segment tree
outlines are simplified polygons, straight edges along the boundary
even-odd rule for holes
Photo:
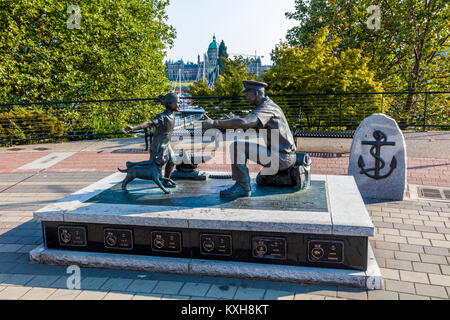
[[[355,99],[345,97],[345,103],[342,103],[342,96],[332,95],[336,93],[355,92],[373,92],[382,90],[381,83],[374,80],[375,72],[368,67],[369,58],[364,58],[360,49],[346,49],[341,52],[339,59],[335,54],[336,49],[340,44],[339,40],[330,35],[327,26],[317,32],[316,36],[308,40],[310,44],[306,47],[296,46],[291,46],[286,43],[279,44],[277,48],[275,65],[263,74],[263,80],[269,84],[269,94],[290,94],[295,93],[328,94],[327,103],[323,103],[323,96],[307,96],[302,99],[277,98],[277,102],[284,108],[289,122],[297,125],[298,118],[305,116],[308,126],[323,125],[320,121],[326,118],[336,119],[340,116],[353,115],[357,109],[365,111],[359,113],[359,117],[363,117],[379,110],[380,105],[372,97],[359,102]],[[351,120],[350,126],[354,122],[362,119],[356,118]],[[302,114],[297,114],[297,110],[301,110]]]
[[[248,62],[241,56],[232,59],[220,58],[223,64],[223,75],[219,75],[214,85],[214,88],[209,88],[206,81],[202,79],[194,83],[190,89],[190,93],[194,96],[227,96],[227,98],[217,101],[201,99],[196,99],[195,104],[204,108],[212,118],[222,117],[231,113],[240,115],[246,111],[247,105],[243,108],[242,98],[239,97],[243,88],[242,80],[254,80],[255,76],[247,73]]]
[[[224,63],[221,58],[228,59],[229,56],[227,52],[227,48],[223,40],[222,40],[219,46],[219,51],[218,55],[219,59],[218,58],[219,71],[222,76],[223,72]]]
[[[116,0],[82,1],[78,2],[81,20],[80,28],[69,29],[66,23],[78,13],[67,13],[70,2],[54,0],[20,0],[16,1],[0,0],[0,100],[4,102],[88,99],[107,99],[133,97],[153,97],[169,89],[169,83],[165,75],[163,60],[167,46],[172,45],[175,31],[166,21],[165,9],[168,4],[168,0]]]
[[[311,45],[312,35],[325,26],[329,26],[329,35],[341,39],[340,44],[335,53],[338,57],[346,48],[362,49],[361,54],[370,59],[368,64],[372,70],[376,70],[376,80],[382,81],[385,88],[394,91],[401,91],[406,90],[410,92],[434,89],[449,90],[449,59],[444,50],[448,47],[450,12],[448,2],[444,0],[375,1],[371,0],[358,0],[354,1],[338,0],[329,1],[319,0],[296,0],[296,11],[285,15],[289,18],[299,21],[300,25],[295,27],[288,31],[287,38],[289,44],[306,47]],[[381,13],[381,27],[378,31],[369,29],[366,23],[370,15],[366,10],[370,5],[378,5]],[[403,105],[403,123],[413,107],[414,93],[410,93]]]
[[[170,90],[170,84],[166,76],[163,61],[167,47],[172,45],[176,32],[167,22],[166,8],[169,0],[117,0],[79,1],[68,11],[71,2],[55,0],[0,0],[0,102],[27,102],[61,100],[89,100],[146,97],[155,97]],[[41,106],[5,108],[3,114],[0,136],[27,137],[44,132],[40,127],[46,127],[53,136],[74,133],[90,133],[117,132],[128,121],[138,122],[151,117],[160,110],[161,106],[148,104],[137,107],[136,103],[110,103],[95,104],[91,103],[68,106],[46,107]],[[31,128],[27,123],[35,123]],[[30,121],[29,117],[34,117],[34,121]]]

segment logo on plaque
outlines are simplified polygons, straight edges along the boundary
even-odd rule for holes
[[[104,229],[104,244],[106,248],[110,249],[114,249],[133,250],[133,235],[132,230],[122,229],[113,229],[107,228],[109,229]]]
[[[308,260],[311,262],[341,263],[343,263],[344,256],[343,253],[344,249],[344,245],[343,241],[337,240],[308,240]]]
[[[58,233],[59,243],[61,246],[74,247],[80,247],[87,246],[86,227],[70,226],[58,226]]]
[[[254,237],[252,241],[252,249],[253,247],[252,253],[253,257],[257,258],[272,259],[276,259],[285,260],[286,258],[287,247],[285,238],[271,237]]]
[[[180,253],[182,248],[181,243],[181,232],[157,231],[151,231],[151,246],[153,251],[167,252],[172,253]]]
[[[200,252],[205,255],[211,255],[230,256],[232,253],[232,235],[214,234],[200,234]]]

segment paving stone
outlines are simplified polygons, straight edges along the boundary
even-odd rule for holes
[[[250,288],[245,288],[239,287],[233,299],[240,300],[261,300],[264,296],[266,290],[264,289]]]
[[[211,285],[206,283],[196,283],[188,282],[183,285],[183,286],[179,293],[181,294],[179,295],[190,296],[196,296],[200,297],[205,296],[207,292]]]
[[[287,291],[275,290],[271,289],[267,289],[264,296],[264,300],[293,300],[295,295],[295,293]]]
[[[395,254],[395,258],[399,260],[416,261],[420,261],[420,257],[419,254],[415,253],[408,252],[396,251]]]
[[[403,219],[403,223],[406,224],[407,224],[415,226],[423,226],[424,224],[425,223],[421,220],[409,219]]]
[[[41,288],[34,287],[27,291],[21,298],[20,296],[20,300],[44,300],[46,299],[56,291],[56,289],[48,288]]]
[[[411,271],[412,269],[412,264],[410,261],[398,260],[390,259],[386,259],[386,267],[391,269],[395,269]]]
[[[20,286],[24,285],[30,281],[34,276],[32,275],[26,275],[6,274],[0,274],[0,283],[2,283],[6,285],[11,285]]]
[[[294,299],[295,300],[325,300],[325,298],[326,297],[317,295],[302,293],[298,293],[300,294],[295,294]]]
[[[0,300],[16,300],[23,296],[24,295],[31,289],[30,287],[14,286],[7,286],[7,288],[3,289],[0,293]]]
[[[18,252],[18,250],[24,245],[18,244],[3,244],[0,248],[0,252]]]
[[[396,292],[381,290],[370,290],[372,291],[368,291],[368,300],[399,300],[399,294]]]
[[[104,290],[111,291],[124,292],[129,285],[131,284],[132,280],[130,279],[119,279],[109,278],[101,287],[101,289]],[[84,281],[82,279],[82,287]]]
[[[100,291],[92,291],[84,290],[74,299],[77,300],[101,300],[106,296],[108,292]]]
[[[431,240],[432,245],[435,247],[437,247],[450,248],[450,241],[433,240]]]
[[[415,229],[413,225],[401,224],[394,224],[394,226],[392,226],[396,229],[403,230],[413,230],[411,231],[415,230]]]
[[[385,279],[385,290],[390,291],[400,292],[409,293],[415,294],[416,292],[415,291],[414,284],[410,282],[401,281]]]
[[[416,286],[416,290],[418,295],[422,295],[427,296],[441,298],[447,298],[447,294],[445,288],[441,286],[422,284],[417,283]]]
[[[348,299],[343,298],[331,297],[325,297],[325,300],[339,300],[343,301],[346,300],[350,300]]]
[[[150,293],[155,287],[158,281],[154,280],[134,280],[128,287],[126,290],[127,291],[138,293]]]
[[[415,226],[415,230],[417,231],[424,232],[435,232],[437,231],[435,227],[429,226]]]
[[[212,285],[208,292],[207,291],[206,297],[219,298],[232,299],[234,295],[238,288],[234,286],[222,285],[214,285],[216,284]]]
[[[450,287],[450,276],[446,275],[431,274],[429,275],[430,281],[430,283],[434,285],[438,285],[443,286]]]
[[[5,273],[10,271],[15,268],[16,264],[11,262],[0,262],[0,273]]]
[[[406,252],[423,253],[424,253],[424,249],[423,246],[407,244],[400,244],[400,251]]]
[[[422,232],[423,237],[427,239],[434,240],[443,240],[445,241],[446,239],[444,235],[438,233],[434,233]]]
[[[30,280],[27,284],[27,286],[34,287],[49,287],[53,283],[59,278],[59,276],[45,275],[36,275],[35,277]]]
[[[413,245],[430,246],[430,240],[427,239],[417,238],[408,237],[407,240],[408,243]]]
[[[424,254],[420,254],[420,255],[422,262],[428,263],[441,264],[447,264],[447,261],[444,256],[434,255]]]
[[[136,293],[132,299],[133,300],[161,300],[162,296],[161,294],[145,293]]]
[[[383,222],[375,221],[377,222],[373,222],[374,226],[379,227],[389,228],[393,228],[393,224],[390,222]],[[401,221],[400,223],[402,223]]]
[[[383,234],[386,235],[400,236],[400,234],[399,230],[387,228],[378,228],[377,233]]]
[[[394,269],[380,268],[381,274],[382,274],[382,278],[387,279],[400,280],[399,270]]]
[[[286,283],[283,283],[275,281],[266,281],[256,280],[255,282],[254,280],[253,287],[256,288],[261,288],[274,290],[279,291],[290,291],[288,290],[283,289],[280,287]]]
[[[399,293],[399,299],[402,300],[430,300],[430,297],[424,296],[415,295],[406,293]]]
[[[337,297],[355,300],[366,300],[368,299],[368,295],[366,290],[354,288],[341,287],[337,287]]]
[[[441,274],[441,269],[440,271],[439,265],[434,264],[417,262],[413,262],[413,270],[417,272],[431,273],[436,274]]]
[[[450,275],[450,266],[448,265],[440,265],[441,270],[444,275]]]
[[[159,281],[152,293],[168,294],[168,295],[172,294],[177,295],[184,283],[183,282],[173,281]]]
[[[384,258],[393,259],[394,257],[394,251],[390,250],[378,249],[373,249],[373,251],[375,255],[376,258]]]
[[[424,250],[426,254],[437,255],[447,256],[450,254],[448,249],[447,248],[437,247],[430,247],[426,246],[428,247],[424,247]]]
[[[399,244],[391,242],[388,242],[376,241],[376,247],[377,249],[394,250],[398,250],[399,248]]]
[[[130,300],[133,298],[134,294],[130,294],[129,292],[108,292],[103,298],[103,300]]]
[[[299,290],[296,290],[295,294],[296,293],[302,293],[315,295],[336,297],[338,288],[337,286],[327,285],[313,285],[309,284],[304,286],[300,286]]]
[[[63,266],[49,265],[34,264],[29,263],[25,264],[17,264],[15,268],[10,271],[11,273],[24,274],[44,275],[63,276],[67,275],[66,271],[67,267]]]
[[[435,221],[424,221],[424,225],[427,226],[442,227],[446,227],[446,226],[443,222]]]
[[[417,282],[422,283],[429,284],[429,282],[427,274],[425,273],[416,272],[406,271],[401,270],[400,273],[400,277],[402,281],[413,282]]]
[[[421,232],[417,231],[407,230],[401,230],[399,231],[401,236],[409,237],[413,237],[418,238],[422,237]]]
[[[173,295],[162,295],[161,300],[190,300],[190,298],[189,296]]]
[[[82,291],[80,290],[59,289],[56,289],[56,291],[50,295],[47,299],[48,300],[74,300],[79,296]]]
[[[384,222],[389,223],[404,223],[403,220],[404,219],[398,218],[384,217],[383,220]]]

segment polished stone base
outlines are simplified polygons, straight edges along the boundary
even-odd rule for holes
[[[76,257],[97,257],[87,259],[84,265],[112,267],[134,268],[138,261],[153,264],[161,260],[176,265],[184,265],[177,272],[187,271],[203,275],[202,266],[210,274],[224,275],[239,276],[257,277],[290,281],[316,281],[313,274],[331,274],[339,268],[338,274],[351,275],[358,274],[359,287],[376,262],[370,252],[368,237],[373,236],[374,228],[353,178],[349,176],[312,176],[311,187],[297,192],[290,189],[259,187],[252,182],[252,197],[226,201],[219,198],[219,191],[234,184],[232,180],[180,181],[169,195],[162,194],[158,187],[149,181],[136,180],[129,184],[129,191],[123,191],[119,188],[124,174],[116,173],[36,212],[33,216],[43,224],[45,249],[34,250],[31,256],[32,260],[41,263],[55,263]],[[354,280],[341,280],[335,277],[336,283],[349,284]],[[112,264],[101,262],[98,257],[108,257]],[[158,271],[172,272],[165,263]],[[331,276],[324,276],[326,284],[331,281]]]
[[[269,265],[254,263],[177,258],[135,255],[115,254],[87,252],[47,249],[41,245],[30,252],[30,260],[34,263],[65,265],[71,265],[75,264],[82,267],[90,267],[134,270],[139,271],[171,273],[195,275],[231,277],[278,281],[284,281],[351,286],[369,289],[382,289],[382,279],[380,271],[370,246],[366,271],[296,266],[274,265]]]

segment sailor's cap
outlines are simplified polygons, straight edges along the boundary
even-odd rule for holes
[[[245,80],[243,81],[244,89],[240,92],[243,93],[244,93],[248,91],[249,90],[256,90],[265,89],[268,85],[267,83],[255,81]]]

